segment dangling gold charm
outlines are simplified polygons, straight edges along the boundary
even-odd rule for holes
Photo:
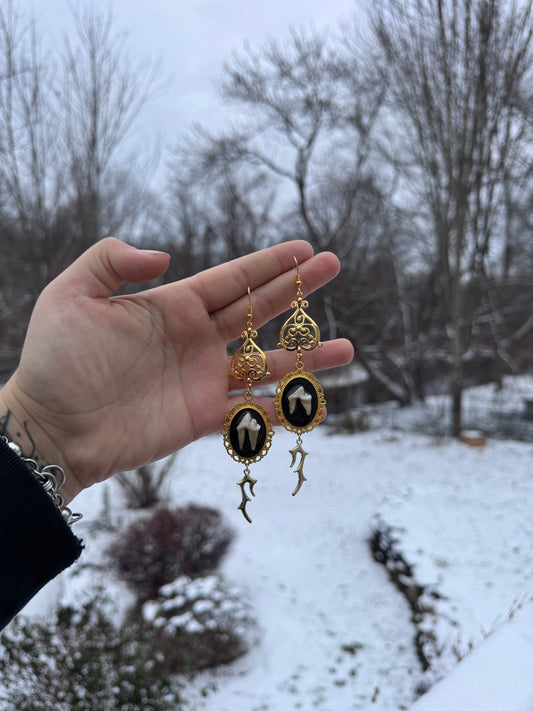
[[[244,395],[244,402],[240,402],[227,413],[223,430],[224,444],[229,455],[236,461],[245,464],[244,477],[237,483],[241,490],[241,502],[238,508],[242,511],[244,517],[251,523],[251,519],[246,510],[246,504],[251,500],[244,487],[248,485],[250,495],[255,496],[253,489],[258,480],[250,476],[249,465],[262,459],[269,450],[274,432],[269,415],[263,407],[254,402],[251,388],[254,381],[259,381],[269,374],[265,354],[254,341],[258,333],[252,328],[252,311],[250,289],[248,288],[249,303],[247,327],[241,334],[243,342],[232,358],[230,366],[230,375],[239,382],[247,381],[247,389]]]
[[[292,493],[293,497],[299,491],[303,483],[303,482],[307,480],[303,472],[303,466],[305,458],[308,454],[302,447],[302,442],[301,437],[298,437],[297,444],[294,448],[289,450],[289,452],[292,456],[290,467],[292,468],[295,464],[297,455],[300,454],[301,456],[298,466],[295,467],[294,470],[298,475],[298,483],[295,489]]]
[[[320,342],[320,331],[318,326],[314,320],[306,314],[304,309],[308,308],[309,304],[307,300],[302,300],[301,283],[297,270],[297,300],[291,303],[291,308],[295,310],[283,325],[280,331],[278,347],[281,347],[288,351],[310,351],[322,345]]]
[[[295,257],[296,271],[297,299],[290,304],[294,311],[281,328],[278,346],[288,351],[296,351],[297,356],[295,369],[281,378],[277,387],[274,402],[278,418],[286,429],[298,435],[296,446],[288,452],[292,455],[291,468],[295,465],[298,453],[300,457],[298,465],[294,470],[298,475],[298,484],[293,492],[293,496],[299,491],[306,478],[303,472],[304,460],[308,453],[303,450],[301,437],[302,433],[312,430],[322,419],[326,403],[323,389],[318,379],[304,369],[302,350],[309,351],[321,346],[319,326],[304,312],[309,303],[303,299],[297,261]]]
[[[264,353],[254,341],[257,336],[257,331],[252,328],[252,320],[251,301],[250,303],[248,315],[247,329],[240,334],[243,342],[232,358],[230,369],[230,373],[238,382],[247,381],[249,389],[253,381],[261,381],[268,373],[266,357]]]

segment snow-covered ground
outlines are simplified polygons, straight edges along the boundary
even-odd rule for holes
[[[226,455],[221,436],[211,436],[178,453],[168,494],[169,505],[200,503],[219,507],[239,532],[221,571],[231,583],[240,586],[247,601],[253,606],[260,630],[260,641],[247,656],[229,667],[200,675],[191,686],[191,711],[289,711],[293,709],[396,711],[410,708],[420,690],[457,664],[457,657],[476,655],[469,650],[489,643],[483,639],[509,617],[510,613],[533,598],[533,443],[490,439],[484,447],[472,447],[446,438],[398,429],[388,414],[384,428],[374,420],[372,430],[357,434],[334,434],[326,423],[304,436],[306,482],[296,497],[290,496],[298,478],[288,467],[295,436],[278,428],[268,457],[252,467],[256,497],[247,505],[253,524],[248,524],[237,509],[241,493],[236,484],[243,469]],[[371,556],[367,538],[378,519],[396,528],[400,548],[414,567],[417,582],[435,587],[442,596],[436,609],[447,621],[434,627],[443,649],[442,667],[429,676],[421,670],[413,641],[414,629],[408,604]],[[114,481],[81,494],[73,507],[86,515],[75,528],[86,544],[82,565],[96,559],[109,534],[99,533],[94,526],[104,507],[104,491],[111,500],[111,520],[118,525],[132,516],[123,510],[119,486]],[[515,406],[533,390],[533,379],[522,379]],[[70,590],[77,579],[70,570],[55,588]],[[481,388],[478,399],[485,407],[494,393]],[[530,704],[519,711],[533,710],[533,672],[523,684],[531,684]],[[533,669],[533,642],[524,648]]]
[[[476,708],[485,711],[531,711],[533,679],[532,671],[533,643],[533,603],[529,602],[515,611],[512,616],[498,627],[485,642],[452,669],[450,673],[438,683],[412,707],[412,711],[471,711]]]
[[[529,376],[504,377],[501,387],[489,384],[465,390],[463,394],[463,428],[467,430],[480,430],[490,436],[498,439],[505,438],[533,442],[533,421],[524,418],[526,400],[533,400],[533,377]],[[401,408],[395,401],[363,409],[367,419],[375,427],[386,427],[407,431],[417,430],[422,432],[440,435],[445,435],[450,432],[450,415],[451,411],[447,396],[428,396],[425,401],[407,408]]]

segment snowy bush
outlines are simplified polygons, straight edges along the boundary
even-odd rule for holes
[[[224,520],[220,512],[210,507],[190,505],[171,510],[161,509],[131,525],[109,549],[108,553],[119,575],[131,588],[141,603],[155,597],[160,587],[182,575],[195,577],[207,574],[216,570],[234,537],[234,532]]]
[[[180,684],[163,673],[153,646],[153,636],[139,624],[116,627],[103,611],[105,605],[97,598],[79,609],[60,609],[55,617],[42,622],[19,617],[3,632],[0,643],[0,707],[6,711],[95,711],[142,711],[179,711],[182,707],[180,700]]]
[[[143,621],[153,629],[157,644],[164,657],[165,667],[172,672],[185,671],[189,672],[231,662],[247,652],[254,639],[255,629],[250,609],[237,589],[228,587],[220,576],[213,575],[202,578],[191,579],[187,576],[182,576],[161,588],[157,599],[146,602],[142,608]]]
[[[115,478],[123,490],[128,508],[143,509],[153,507],[161,501],[163,496],[163,487],[172,469],[176,457],[175,453],[162,461],[143,465],[132,471],[118,473]]]

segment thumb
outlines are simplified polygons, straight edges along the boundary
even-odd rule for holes
[[[63,286],[72,291],[94,298],[105,298],[110,296],[125,282],[131,282],[138,283],[148,281],[157,277],[164,273],[168,267],[170,256],[163,252],[138,249],[115,238],[109,237],[98,242],[86,251],[55,280]]]

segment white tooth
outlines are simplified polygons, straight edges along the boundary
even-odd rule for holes
[[[311,415],[312,401],[312,395],[305,391],[304,387],[301,385],[288,397],[289,403],[289,410],[290,414],[294,413],[296,406],[298,399],[304,408],[307,415]]]
[[[257,445],[258,433],[261,428],[260,424],[256,420],[252,418],[252,421],[248,430],[252,451],[255,451]]]
[[[239,447],[242,451],[244,445],[246,432],[248,432],[251,448],[254,452],[257,444],[258,433],[261,428],[260,424],[248,411],[242,419],[237,427],[238,435]]]

